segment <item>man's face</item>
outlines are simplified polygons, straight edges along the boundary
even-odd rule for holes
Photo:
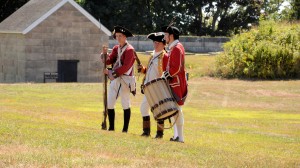
[[[164,34],[164,38],[167,44],[169,44],[170,38],[170,34],[165,32]]]
[[[158,52],[164,49],[165,45],[161,42],[153,41],[154,48],[156,52]]]
[[[116,32],[118,33],[115,33],[116,39],[119,43],[119,44],[123,44],[126,40],[126,36],[124,34],[120,33]]]

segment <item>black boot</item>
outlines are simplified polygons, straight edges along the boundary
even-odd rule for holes
[[[146,116],[144,117],[143,118],[143,134],[141,136],[149,137],[150,135],[150,116]]]
[[[157,122],[157,133],[155,138],[159,139],[163,138],[164,133],[163,135],[164,127],[164,120],[161,120]]]
[[[130,120],[131,112],[130,108],[128,109],[124,109],[124,123],[122,132],[127,133]]]
[[[114,126],[115,114],[115,110],[113,109],[108,109],[108,113],[109,123],[109,129],[107,130],[111,131],[114,131]]]

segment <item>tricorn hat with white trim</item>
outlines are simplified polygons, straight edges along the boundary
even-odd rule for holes
[[[159,32],[155,33],[151,33],[146,37],[154,41],[161,42],[165,44],[166,42],[164,38],[164,33],[162,32]]]
[[[117,33],[121,33],[125,35],[127,37],[132,37],[133,35],[129,30],[121,26],[114,26],[114,29],[112,33],[114,38],[115,38],[115,34]]]

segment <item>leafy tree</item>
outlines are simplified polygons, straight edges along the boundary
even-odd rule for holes
[[[174,25],[175,25],[182,29],[184,35],[196,35],[198,36],[209,35],[213,36],[218,35],[229,35],[238,33],[243,29],[249,29],[248,24],[258,24],[261,10],[265,11],[264,17],[267,19],[279,17],[284,18],[283,15],[279,15],[278,12],[280,7],[283,2],[288,0],[230,0],[175,0],[161,1],[151,0],[125,0],[121,1],[117,0],[74,0],[78,3],[97,19],[101,18],[101,23],[105,25],[109,30],[113,30],[113,26],[118,25],[123,25],[134,33],[137,34],[145,34],[156,31],[160,31],[160,27],[169,24],[174,18]],[[29,0],[1,0],[5,2],[0,4],[0,21],[7,17],[27,2]],[[291,16],[299,19],[299,0],[290,0],[293,7],[293,12],[285,11],[287,16]]]
[[[96,18],[101,18],[101,23],[103,23],[108,29],[112,30],[114,25],[120,25],[124,26],[129,29],[135,33],[141,33],[146,31],[150,31],[153,29],[152,22],[151,13],[150,15],[151,1],[149,0],[126,0],[122,1],[114,0],[103,0],[99,1],[93,0],[85,0],[83,7]]]
[[[291,19],[293,19],[300,20],[300,0],[292,0],[291,7],[292,5],[292,10]]]
[[[30,0],[1,0],[0,7],[0,22],[1,22],[17,10],[22,6]]]
[[[261,4],[260,0],[234,0],[230,1],[224,0],[205,0],[201,1],[193,0],[184,0],[185,6],[182,11],[186,11],[186,18],[191,18],[190,20],[186,20],[189,21],[184,23],[188,25],[186,34],[194,34],[199,36],[206,35],[230,35],[231,32],[238,33],[241,27],[247,29],[248,27],[248,23],[254,24],[258,23],[259,19]]]
[[[221,15],[220,20],[218,28],[216,32],[219,35],[227,35],[241,33],[239,32],[243,29],[249,29],[251,25],[255,25],[258,24],[259,20],[261,5],[262,5],[260,1],[258,0],[237,0],[235,8],[230,11],[229,11],[227,15]]]
[[[184,1],[185,4],[183,10],[186,11],[187,24],[188,22],[189,26],[185,29],[188,30],[184,33],[188,34],[200,36],[202,35],[206,35],[207,29],[205,25],[204,12],[202,9],[209,4],[210,1],[208,0],[201,0],[203,1],[197,0],[188,0]],[[185,13],[184,11],[183,13]]]
[[[276,21],[289,20],[291,17],[293,10],[288,7],[283,8],[283,4],[289,2],[287,3],[291,3],[291,1],[296,1],[294,0],[265,0],[263,4],[262,12],[264,17],[263,19],[267,20],[271,19]],[[297,1],[299,0],[295,0]]]

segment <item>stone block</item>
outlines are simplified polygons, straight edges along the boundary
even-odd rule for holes
[[[99,54],[97,53],[95,54],[90,54],[90,58],[89,61],[96,62],[94,61],[99,61],[100,59],[100,52]]]
[[[8,67],[15,66],[15,62],[16,60],[12,58],[3,58],[2,61],[3,61],[2,64],[3,66]]]
[[[53,46],[46,46],[46,45],[42,48],[44,48],[44,51],[45,57],[47,53],[48,55],[47,55],[48,57],[50,53],[51,54],[54,53],[55,49]]]
[[[98,28],[94,26],[95,27],[91,27],[90,30],[90,34],[96,34],[98,37],[100,33],[100,29],[98,29]]]
[[[29,51],[26,55],[26,61],[40,60],[44,60],[45,59],[44,54],[45,53],[31,53],[33,52],[29,53]]]
[[[34,53],[38,53],[42,55],[44,52],[44,47],[42,46],[31,46],[31,52]]]
[[[4,83],[5,82],[4,79],[4,73],[1,73],[0,71],[0,83]]]
[[[55,53],[51,52],[47,53],[44,53],[44,60],[47,61],[52,61],[56,60]]]
[[[63,54],[64,52],[64,47],[55,47],[55,48],[54,52],[57,53]]]
[[[14,66],[9,66],[5,65],[4,68],[4,73],[8,75],[14,75],[14,77],[17,73],[17,68],[14,64]]]
[[[15,83],[16,81],[16,75],[14,74],[5,73],[3,79],[4,77],[4,83]]]
[[[34,32],[32,33],[31,34],[31,38],[34,39],[45,39],[46,38],[46,34],[42,33],[38,33]]]
[[[56,60],[64,60],[65,58],[64,54],[55,53],[54,56],[55,59],[56,57]]]

